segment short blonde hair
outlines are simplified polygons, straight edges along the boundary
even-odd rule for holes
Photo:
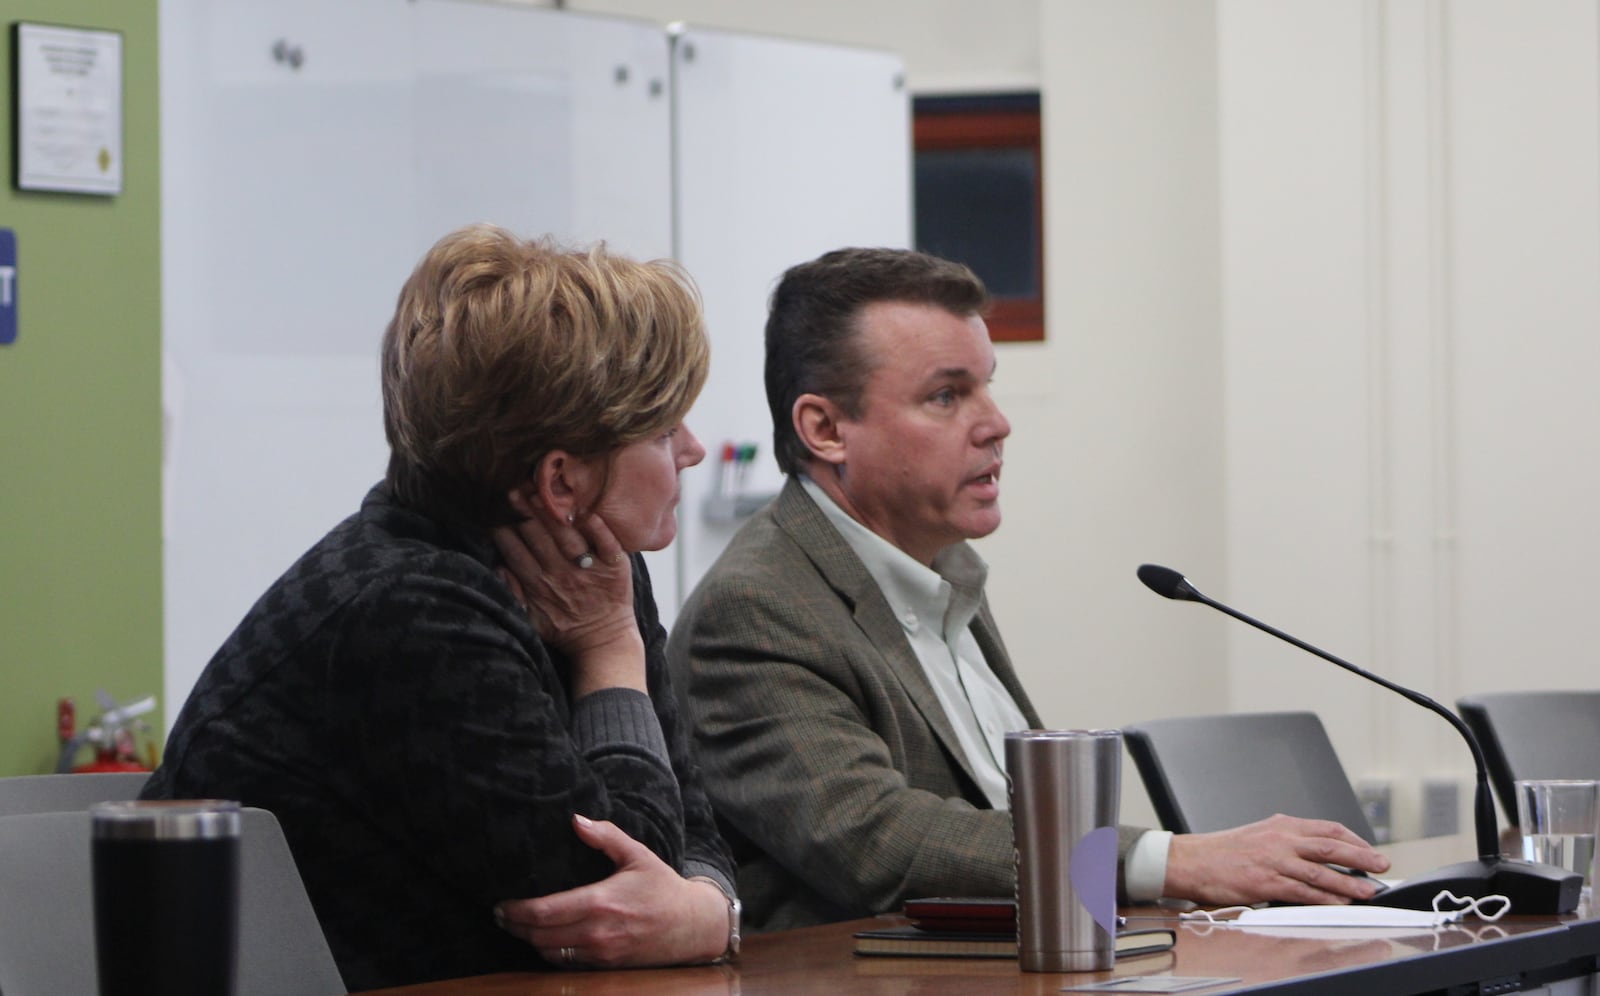
[[[598,456],[663,431],[681,422],[706,380],[710,355],[698,293],[688,275],[671,261],[640,262],[608,252],[603,243],[581,252],[562,249],[548,239],[523,240],[496,226],[474,224],[443,237],[426,254],[405,283],[382,344],[382,385],[385,429],[391,452],[387,481],[399,499],[428,513],[489,526],[513,520],[507,493],[530,477],[540,459],[553,449]]]

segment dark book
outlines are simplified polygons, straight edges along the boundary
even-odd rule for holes
[[[1017,958],[1017,943],[1014,935],[987,931],[959,932],[946,930],[932,931],[909,925],[866,930],[854,933],[856,955],[970,958]],[[1115,944],[1116,957],[1121,958],[1168,950],[1175,946],[1175,931],[1169,928],[1142,928],[1117,932]]]

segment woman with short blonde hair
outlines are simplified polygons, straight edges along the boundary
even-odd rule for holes
[[[268,590],[209,663],[174,725],[165,759],[144,793],[151,798],[226,797],[272,810],[281,821],[347,986],[357,990],[522,968],[708,962],[737,948],[733,866],[693,767],[663,661],[664,638],[640,551],[661,549],[675,537],[679,473],[705,455],[682,421],[705,380],[709,354],[697,293],[675,264],[633,261],[599,246],[576,252],[480,224],[446,235],[426,254],[402,289],[382,346],[384,422],[391,453],[386,479]]]
[[[585,252],[564,252],[548,240],[524,241],[494,226],[478,225],[455,231],[436,244],[405,284],[383,342],[382,375],[386,434],[391,448],[388,481],[399,495],[419,507],[440,506],[447,515],[471,508],[483,523],[511,522],[506,495],[544,451],[559,448],[586,455],[600,454],[654,435],[681,421],[706,380],[710,355],[697,293],[685,273],[668,261],[637,262],[596,247]]]

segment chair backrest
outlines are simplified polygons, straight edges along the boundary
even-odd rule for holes
[[[0,817],[0,992],[7,996],[51,996],[59,993],[96,993],[89,817],[85,810]],[[238,996],[334,996],[346,991],[275,816],[264,810],[247,808],[242,811]]]
[[[107,773],[53,774],[16,776],[0,778],[0,817],[36,813],[84,810],[96,802],[130,800],[136,798],[149,776],[149,772],[113,772]]]
[[[1456,702],[1459,713],[1482,746],[1492,783],[1509,823],[1518,822],[1513,782],[1518,779],[1600,779],[1600,691],[1541,691],[1493,693],[1461,698]]]
[[[1124,739],[1164,829],[1180,832],[1210,832],[1253,822],[1277,813],[1338,821],[1370,843],[1374,833],[1319,718],[1309,711],[1184,717],[1155,720],[1123,728]]]

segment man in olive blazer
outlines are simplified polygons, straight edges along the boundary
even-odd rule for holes
[[[778,929],[896,910],[905,898],[939,895],[1008,896],[1014,889],[1010,814],[991,808],[924,671],[876,582],[797,481],[791,479],[778,498],[742,529],[679,616],[668,651],[675,678],[693,683],[683,696],[696,733],[696,751],[739,867],[739,889],[751,929]],[[1042,725],[1011,665],[986,604],[971,627],[990,667],[1035,728]],[[1140,831],[1123,828],[1123,847]]]
[[[839,250],[787,271],[773,295],[766,333],[766,381],[778,465],[790,478],[777,499],[746,523],[685,604],[669,639],[668,658],[712,804],[739,864],[739,889],[752,930],[780,929],[895,910],[909,897],[1013,894],[1012,838],[1002,772],[1004,731],[1041,722],[1014,672],[982,592],[987,569],[965,542],[998,529],[1003,443],[1011,428],[989,390],[996,359],[981,314],[988,298],[981,282],[964,266],[907,250]],[[1171,836],[1124,827],[1120,837],[1119,881],[1136,900],[1166,895],[1219,904],[1263,901],[1334,902],[1370,895],[1373,885],[1328,868],[1324,861],[1381,873],[1388,861],[1338,823],[1278,817],[1219,833]]]

